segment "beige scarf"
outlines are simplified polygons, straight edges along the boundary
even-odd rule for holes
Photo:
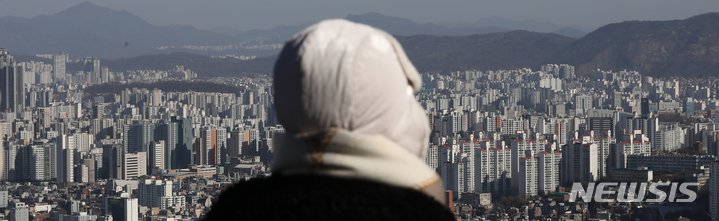
[[[399,145],[380,135],[367,135],[355,134],[343,129],[334,128],[313,136],[301,135],[277,135],[273,144],[275,157],[272,167],[272,172],[288,175],[297,175],[312,174],[369,180],[396,186],[421,190],[440,181],[438,175],[418,157]]]

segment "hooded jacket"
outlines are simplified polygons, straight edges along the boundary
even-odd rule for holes
[[[341,19],[321,21],[301,31],[288,40],[277,60],[274,71],[274,103],[279,121],[286,130],[286,134],[276,134],[273,143],[275,158],[272,164],[272,177],[241,182],[222,195],[208,218],[228,210],[227,203],[244,194],[262,198],[269,197],[251,188],[271,186],[284,193],[269,201],[281,200],[284,208],[297,206],[308,214],[329,214],[328,219],[390,220],[394,217],[409,217],[421,213],[425,220],[453,219],[447,207],[441,204],[444,200],[444,192],[439,177],[422,159],[426,153],[429,140],[429,124],[425,113],[413,96],[422,86],[421,78],[394,37],[379,29]]]

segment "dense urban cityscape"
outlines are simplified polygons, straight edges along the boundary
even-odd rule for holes
[[[716,113],[719,108],[717,96],[717,79],[653,78],[631,70],[597,70],[590,76],[576,76],[572,65],[547,63],[539,70],[523,69],[422,74],[423,90],[415,96],[425,110],[431,131],[430,145],[425,160],[442,178],[454,215],[461,220],[626,220],[631,219],[652,220],[666,217],[695,216],[719,217],[719,184],[719,177],[708,175],[719,169],[716,157],[719,152]],[[15,61],[10,50],[0,48],[0,131],[3,136],[4,166],[0,196],[0,208],[5,208],[4,220],[198,220],[205,214],[222,191],[235,182],[270,175],[273,136],[284,131],[274,113],[272,75],[255,78],[198,78],[196,73],[180,66],[172,70],[151,70],[115,72],[103,66],[96,57],[71,61],[65,53],[37,56],[51,59],[53,63]],[[575,182],[699,182],[699,200],[693,203],[663,202],[600,203],[568,202],[569,188]],[[236,86],[241,89],[235,93],[162,91],[154,88],[127,88],[116,94],[87,94],[83,89],[100,84],[150,83],[169,81],[203,81]],[[65,70],[66,63],[83,63],[86,70],[72,73]]]

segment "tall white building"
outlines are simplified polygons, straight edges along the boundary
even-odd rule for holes
[[[57,144],[55,153],[57,157],[56,160],[56,168],[57,182],[72,182],[74,179],[74,166],[75,158],[74,160],[76,149],[74,148],[74,144],[72,136],[62,135],[59,140]]]
[[[90,149],[90,144],[94,142],[94,136],[87,133],[76,133],[70,136],[72,136],[73,137],[72,142],[74,142],[73,147],[78,150],[76,151],[83,152],[88,152]]]
[[[603,130],[600,135],[596,136],[596,135],[592,137],[593,141],[591,142],[598,145],[597,161],[598,161],[598,176],[603,177],[608,176],[611,169],[611,165],[609,164],[610,160],[610,153],[612,148],[616,146],[616,138],[612,136],[610,130]]]
[[[653,132],[654,133],[651,138],[652,148],[664,151],[672,151],[676,150],[680,148],[684,142],[684,136],[683,131],[680,126],[676,123],[660,123],[657,131]]]
[[[475,192],[491,193],[495,196],[508,196],[510,193],[511,177],[511,150],[506,146],[504,141],[498,140],[491,140],[488,138],[482,138],[478,149],[475,153],[476,157],[475,158]]]
[[[446,144],[444,148],[440,148],[440,166],[439,173],[442,180],[445,185],[445,189],[453,191],[454,198],[457,198],[460,193],[464,191],[465,177],[465,167],[462,162],[462,154],[460,150],[460,147],[454,139],[449,139]]]
[[[535,156],[534,158],[531,150],[527,150],[525,157],[519,158],[518,189],[518,194],[525,194],[526,197],[536,196],[538,193],[538,175],[537,171],[538,167],[538,160]]]
[[[65,79],[65,75],[66,67],[65,69],[67,56],[68,55],[62,54],[58,55],[54,55],[54,77],[56,81],[60,81]]]
[[[44,180],[46,171],[44,160],[45,156],[44,157],[45,152],[43,148],[39,146],[28,146],[27,151],[30,156],[26,159],[30,160],[29,165],[27,172],[30,172],[27,175],[30,180],[35,180],[37,181]]]
[[[439,166],[439,146],[430,144],[425,155],[425,161],[430,167],[431,168],[436,171]]]
[[[543,140],[536,140],[528,139],[526,134],[520,131],[516,133],[516,139],[510,142],[511,153],[512,173],[511,177],[512,181],[512,186],[515,190],[519,185],[520,180],[519,176],[520,168],[519,163],[521,158],[528,157],[533,158],[537,156],[533,155],[526,155],[525,151],[530,150],[534,154],[541,152],[544,148]]]
[[[599,173],[598,152],[599,152],[597,144],[586,142],[582,142],[582,140],[576,139],[569,144],[563,146],[562,153],[562,182],[565,186],[570,185],[574,182],[584,182],[582,181],[593,182],[600,179]]]
[[[124,153],[122,168],[122,179],[130,179],[139,177],[147,174],[147,161],[146,152],[138,152],[136,153]]]
[[[167,169],[165,167],[166,152],[165,142],[166,141],[162,140],[157,142],[155,141],[151,142],[149,151],[151,155],[150,156],[150,165],[147,165],[151,168],[157,168],[160,170]]]
[[[586,144],[590,143],[597,145],[597,166],[598,170],[597,173],[598,179],[609,175],[608,172],[611,169],[609,163],[609,158],[611,150],[616,144],[616,139],[611,136],[611,130],[604,130],[599,133],[589,130],[585,130],[581,131],[579,139],[581,143]]]
[[[462,163],[464,167],[464,192],[471,192],[475,191],[475,181],[474,177],[476,177],[476,163],[475,154],[476,150],[475,145],[478,146],[479,142],[475,142],[473,134],[467,134],[465,140],[460,142],[462,158]]]
[[[543,151],[538,154],[537,165],[537,169],[538,173],[537,175],[538,191],[546,193],[555,192],[556,187],[560,185],[560,172],[562,155],[563,154],[559,151],[546,150],[548,151]]]

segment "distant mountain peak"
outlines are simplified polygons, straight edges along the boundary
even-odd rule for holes
[[[58,13],[67,12],[65,11],[78,12],[83,12],[87,13],[88,12],[92,12],[100,10],[111,11],[117,11],[106,7],[99,6],[91,2],[87,1],[86,1],[76,5],[68,8]]]
[[[149,53],[154,51],[152,47],[171,45],[226,45],[237,41],[228,36],[197,29],[190,26],[157,26],[151,24],[140,17],[126,11],[102,7],[87,1],[50,15],[41,15],[30,19],[4,18],[0,20],[0,29],[7,30],[12,28],[13,32],[7,33],[0,39],[0,45],[12,45],[19,51],[27,54],[48,53],[64,50],[74,56],[116,57]],[[126,46],[125,42],[129,43],[130,47]]]
[[[51,15],[47,16],[55,19],[65,19],[72,20],[76,19],[93,20],[109,20],[113,19],[137,23],[146,23],[149,25],[145,20],[135,15],[123,10],[116,10],[105,7],[100,6],[88,1],[84,2],[61,11]]]
[[[100,7],[98,6],[93,3],[89,1],[84,1],[86,2],[83,2],[73,7]]]

